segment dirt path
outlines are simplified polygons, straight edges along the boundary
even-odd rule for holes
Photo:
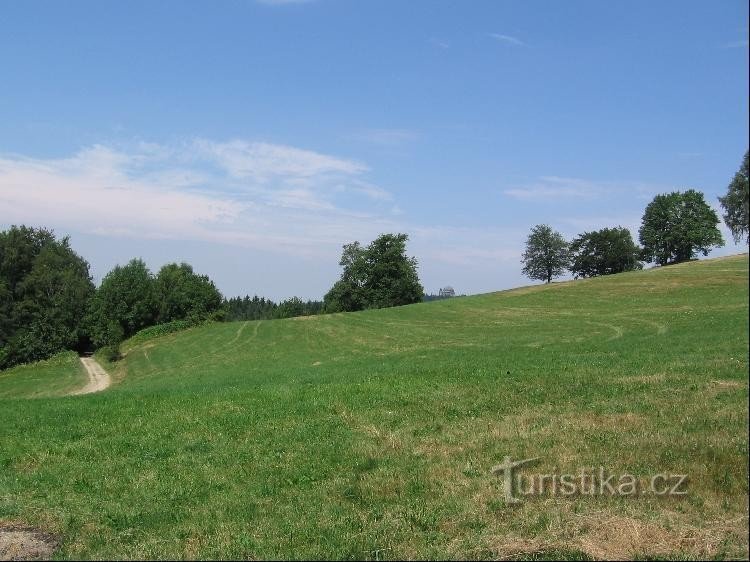
[[[96,360],[90,357],[81,357],[80,360],[87,372],[89,377],[89,382],[82,388],[71,393],[71,395],[78,395],[98,392],[106,389],[112,383],[109,375],[99,364]]]
[[[60,544],[59,538],[35,528],[24,526],[0,523],[0,560],[50,560]]]

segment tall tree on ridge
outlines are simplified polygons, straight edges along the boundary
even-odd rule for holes
[[[690,189],[684,192],[675,192],[657,195],[645,209],[639,234],[639,239],[643,248],[642,259],[664,265],[671,263],[677,263],[693,259],[698,252],[707,255],[713,247],[724,246],[724,241],[717,227],[719,219],[715,211],[705,202],[703,193]]]
[[[522,257],[523,273],[530,278],[544,281],[549,284],[553,278],[562,275],[569,266],[570,260],[569,245],[560,233],[553,231],[551,227],[545,224],[541,224],[533,227],[527,239],[525,252]]]
[[[750,245],[749,225],[750,187],[750,151],[746,151],[742,165],[731,181],[727,189],[727,195],[718,198],[724,210],[723,219],[730,230],[736,243],[740,242],[744,236]]]

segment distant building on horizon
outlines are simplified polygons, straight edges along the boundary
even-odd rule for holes
[[[440,289],[439,290],[439,297],[443,298],[447,298],[454,297],[455,295],[455,291],[452,287],[448,286],[445,287]]]

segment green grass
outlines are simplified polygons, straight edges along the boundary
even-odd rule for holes
[[[86,396],[33,400],[9,399],[16,376],[0,378],[0,520],[23,521],[63,535],[62,558],[514,558],[518,559],[628,557],[747,558],[748,446],[748,263],[746,255],[595,279],[434,302],[393,309],[284,320],[205,325],[124,346],[125,359],[108,367],[116,383],[107,391]],[[610,472],[645,476],[665,472],[689,475],[688,496],[681,498],[534,497],[517,506],[505,505],[500,481],[488,471],[505,456],[542,458],[533,472],[577,472],[583,467],[604,466]]]
[[[7,370],[0,371],[0,399],[11,398],[37,398],[62,396],[85,385],[88,379],[87,375],[75,352],[67,351],[58,354],[45,361],[18,366]]]

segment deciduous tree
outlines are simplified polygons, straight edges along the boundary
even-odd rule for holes
[[[568,267],[570,261],[569,246],[561,234],[552,230],[548,225],[543,224],[534,226],[527,239],[525,252],[522,257],[523,273],[530,278],[544,281],[550,283],[553,278],[562,275]]]
[[[153,325],[158,315],[158,302],[156,295],[154,278],[145,263],[139,259],[134,259],[124,266],[117,266],[105,276],[92,301],[91,313],[92,337],[96,346],[117,346],[121,339],[129,337],[141,329]]]
[[[187,320],[195,322],[207,319],[221,309],[223,297],[214,284],[207,276],[196,274],[188,263],[172,263],[163,266],[158,273],[154,281],[155,296],[157,303],[157,323],[164,323],[176,320]]]
[[[349,311],[396,306],[420,302],[423,294],[423,288],[419,282],[416,258],[406,256],[406,243],[409,237],[405,234],[383,234],[364,249],[358,242],[345,245],[340,262],[343,269],[341,277],[324,297],[325,308],[327,312]]]
[[[732,233],[735,242],[739,243],[743,237],[750,243],[749,229],[750,179],[750,152],[746,152],[741,166],[729,185],[725,196],[718,198],[724,210],[723,217],[726,224]]]
[[[570,269],[576,278],[598,276],[624,272],[642,268],[639,258],[640,254],[640,249],[634,242],[628,229],[621,227],[605,228],[597,231],[587,232],[580,235],[571,242],[571,264]]]
[[[23,362],[27,362],[46,358],[60,351],[77,347],[86,337],[84,318],[94,287],[90,276],[88,263],[71,249],[68,237],[56,241],[54,234],[49,230],[15,226],[0,234],[0,368]]]
[[[698,252],[707,255],[713,247],[723,246],[724,242],[717,226],[719,219],[715,211],[705,202],[703,193],[691,189],[684,192],[674,192],[667,194],[657,195],[645,209],[639,234],[639,239],[642,246],[642,259],[664,265],[670,263],[676,263],[693,259]]]

